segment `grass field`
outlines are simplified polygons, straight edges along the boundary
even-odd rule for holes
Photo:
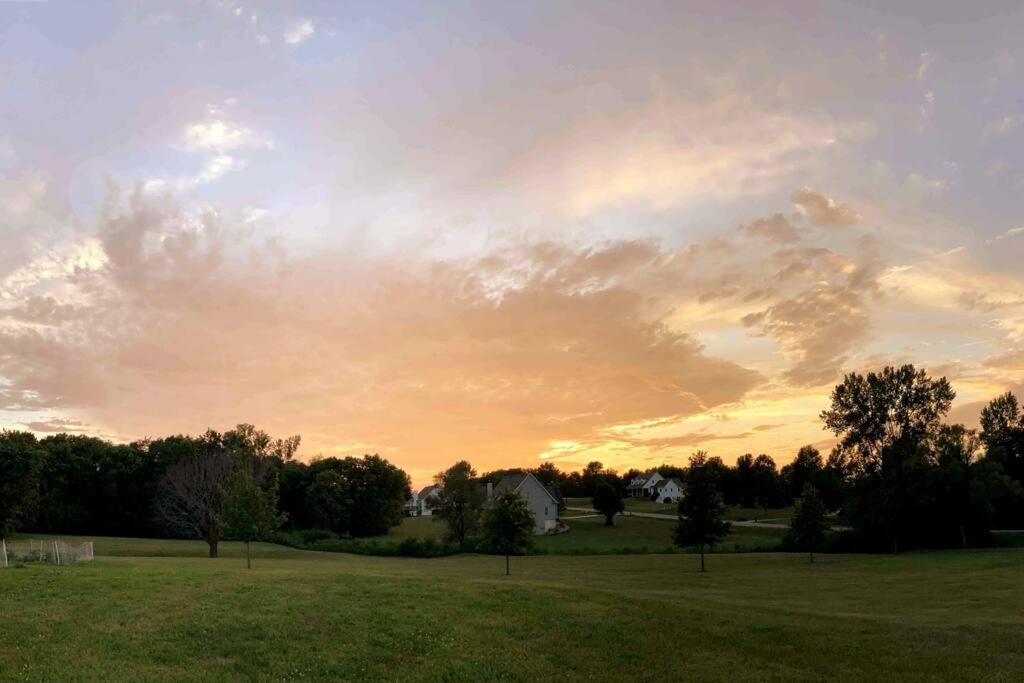
[[[513,559],[513,577],[504,577],[502,558],[471,555],[429,560],[315,553],[259,544],[254,570],[246,571],[238,544],[225,543],[219,560],[200,558],[206,547],[195,542],[96,538],[97,560],[68,567],[37,565],[0,570],[0,677],[4,680],[412,680],[940,680],[1015,681],[1023,679],[1024,550],[917,553],[898,556],[823,556],[811,566],[801,554],[723,554],[710,557],[708,574],[698,573],[691,555],[535,556]]]
[[[605,527],[603,518],[572,511],[562,514],[562,521],[569,526],[569,532],[535,537],[534,544],[539,552],[555,554],[597,554],[631,552],[653,552],[679,551],[672,548],[672,531],[675,521],[636,517],[617,517],[613,528]],[[759,529],[735,527],[716,550],[721,552],[778,549],[785,531],[778,529]],[[445,528],[439,517],[412,517],[404,519],[401,525],[392,529],[390,534],[370,539],[382,543],[399,541],[408,538],[442,538]]]

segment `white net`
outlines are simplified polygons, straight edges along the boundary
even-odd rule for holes
[[[94,559],[93,541],[69,543],[61,539],[29,539],[16,541],[0,541],[0,567],[8,567],[15,563],[38,562],[62,565],[68,565],[83,561],[88,561]]]

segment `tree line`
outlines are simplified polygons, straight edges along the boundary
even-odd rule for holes
[[[744,454],[732,466],[701,452],[685,467],[667,464],[655,468],[664,476],[680,478],[687,490],[679,515],[689,520],[708,513],[692,507],[703,497],[712,503],[766,510],[791,505],[829,513],[831,522],[852,528],[842,536],[841,548],[869,550],[981,545],[989,542],[992,528],[1024,528],[1024,412],[1012,392],[997,397],[981,410],[980,431],[945,422],[955,394],[946,378],[935,379],[910,364],[865,374],[851,373],[832,391],[829,408],[821,413],[822,424],[835,435],[836,445],[826,457],[812,445],[801,448],[792,462],[779,469],[771,456]],[[277,529],[316,529],[351,538],[381,535],[400,522],[411,490],[407,473],[377,455],[296,461],[299,436],[276,439],[249,424],[231,430],[116,444],[91,436],[60,434],[38,439],[28,432],[4,431],[0,436],[0,532],[7,534],[16,528],[37,532],[121,536],[171,536],[203,538],[215,556],[220,538],[258,539]],[[639,469],[619,473],[594,461],[577,472],[565,472],[549,461],[533,469],[500,469],[478,475],[469,463],[461,462],[436,477],[442,488],[439,501],[452,543],[462,548],[485,527],[483,487],[511,473],[529,472],[563,497],[594,497],[614,513]],[[688,546],[714,545],[714,534]],[[702,536],[682,532],[679,542]],[[716,527],[714,509],[706,526]]]
[[[294,529],[317,527],[354,538],[382,534],[401,521],[404,505],[411,492],[407,474],[380,456],[324,458],[307,463],[294,459],[301,440],[298,436],[276,439],[247,423],[223,432],[209,430],[201,436],[174,436],[119,445],[92,436],[61,434],[39,439],[27,432],[5,431],[0,435],[0,531],[6,536],[16,528],[29,531],[86,535],[201,538],[208,544],[210,557],[216,557],[219,541],[226,537],[249,542],[266,538],[281,526]]]

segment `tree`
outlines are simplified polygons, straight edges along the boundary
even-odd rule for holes
[[[986,447],[987,457],[1000,464],[1007,475],[1024,484],[1024,412],[1020,408],[1014,393],[1008,392],[993,400],[982,409],[980,419],[982,429],[981,438]]]
[[[910,364],[898,368],[886,367],[881,372],[864,375],[851,373],[832,391],[830,408],[821,413],[822,422],[840,439],[834,454],[836,461],[841,461],[852,479],[850,483],[850,503],[857,527],[867,538],[888,539],[894,552],[898,552],[902,540],[921,528],[923,504],[926,499],[924,488],[930,463],[929,443],[955,398],[955,393],[946,378],[932,379]]]
[[[793,516],[791,520],[790,535],[792,540],[798,548],[809,551],[810,562],[814,563],[814,550],[823,543],[828,526],[825,507],[817,490],[812,484],[808,483],[804,487],[802,495],[796,502]]]
[[[778,474],[774,460],[766,454],[761,454],[752,462],[752,467],[754,483],[755,500],[767,516],[767,509],[779,502],[780,487]]]
[[[435,477],[435,482],[442,488],[433,505],[436,514],[444,520],[448,528],[448,539],[458,544],[459,550],[464,550],[466,540],[478,531],[483,507],[486,501],[485,489],[475,480],[476,470],[466,461],[460,461]]]
[[[704,467],[707,461],[704,452],[698,452],[690,459],[687,493],[678,503],[678,523],[674,531],[674,542],[681,547],[697,547],[700,553],[701,571],[705,571],[705,546],[710,547],[722,540],[729,531],[730,524],[724,521],[724,507],[721,494],[717,490],[715,478],[711,470]]]
[[[209,544],[209,557],[217,558],[218,545],[223,533],[224,489],[231,475],[233,467],[232,458],[208,439],[204,439],[195,452],[185,456],[168,468],[161,485],[162,493],[158,508],[160,516],[171,530],[197,536]]]
[[[483,543],[490,552],[506,555],[506,575],[510,575],[510,566],[509,555],[525,553],[531,547],[534,522],[533,516],[525,499],[516,492],[506,492],[497,496],[483,518]]]
[[[309,513],[309,518],[320,527],[337,533],[346,534],[350,532],[353,502],[350,493],[349,482],[335,469],[325,469],[314,476],[313,483],[307,488],[305,506]]]
[[[812,445],[806,445],[800,448],[794,460],[783,468],[781,473],[785,482],[789,498],[795,499],[802,495],[804,488],[808,483],[813,483],[818,489],[818,481],[824,468],[824,462],[820,451]]]
[[[0,435],[0,538],[4,538],[20,524],[32,510],[38,496],[39,471],[46,453],[39,445],[34,435],[28,432],[10,431],[4,430]]]
[[[263,489],[257,482],[251,467],[243,464],[235,469],[227,483],[224,494],[224,527],[226,535],[245,542],[247,568],[251,568],[251,541],[263,540],[283,523],[285,516],[277,511],[277,478],[272,476]]]
[[[832,392],[830,408],[820,414],[826,428],[840,438],[840,449],[851,458],[851,464],[862,472],[880,472],[886,453],[899,445],[910,447],[918,445],[932,434],[948,411],[956,394],[945,377],[933,381],[924,370],[918,370],[912,365],[905,365],[898,368],[886,367],[880,373],[870,372],[866,376],[851,372]]]
[[[596,486],[592,500],[593,508],[605,516],[605,526],[609,527],[614,526],[614,516],[624,510],[624,505],[621,497],[616,489],[610,484],[606,482],[601,482]]]

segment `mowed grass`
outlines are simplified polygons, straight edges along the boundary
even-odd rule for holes
[[[537,552],[553,554],[583,554],[680,552],[678,548],[673,548],[672,534],[676,522],[669,520],[623,516],[616,517],[614,527],[604,527],[604,518],[570,510],[562,514],[561,521],[569,527],[569,532],[534,537],[533,541]],[[726,539],[714,549],[719,552],[779,549],[785,530],[734,527]],[[446,526],[439,517],[407,517],[386,536],[374,537],[368,540],[380,543],[393,543],[408,538],[443,539]]]
[[[775,508],[746,508],[739,506],[726,506],[724,518],[731,521],[767,521],[786,524],[792,518],[793,507]],[[678,513],[676,504],[650,500],[646,498],[636,498],[630,497],[623,499],[625,510],[629,512],[635,512],[665,514],[674,516]],[[572,507],[591,507],[591,500],[587,498],[566,498],[566,505]]]
[[[206,681],[263,680],[753,680],[941,680],[1016,681],[1024,678],[1024,580],[1024,551],[1014,549],[877,556],[823,556],[812,566],[802,554],[725,554],[710,556],[708,573],[700,574],[693,555],[535,556],[512,559],[513,576],[505,578],[503,558],[471,555],[429,560],[316,553],[258,545],[254,570],[246,571],[239,544],[224,544],[223,557],[215,560],[193,556],[202,546],[178,542],[96,539],[97,560],[68,567],[37,565],[0,570],[0,673],[3,680]]]

